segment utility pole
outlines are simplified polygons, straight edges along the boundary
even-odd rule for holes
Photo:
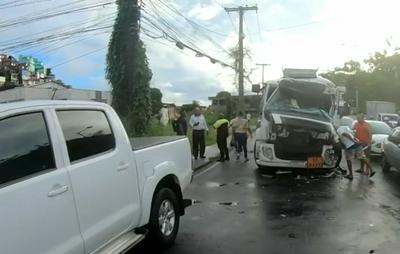
[[[239,62],[239,71],[238,69],[239,75],[239,95],[238,112],[242,110],[244,110],[244,74],[243,61],[244,57],[243,48],[243,41],[244,37],[243,28],[243,22],[244,12],[253,10],[256,11],[258,10],[257,6],[238,6],[240,7],[232,8],[224,8],[226,12],[239,12],[239,44],[238,42],[239,48],[239,56],[238,54]]]
[[[262,66],[262,85],[264,85],[264,74],[265,66],[270,66],[270,64],[262,63],[260,64],[255,64],[258,66]]]

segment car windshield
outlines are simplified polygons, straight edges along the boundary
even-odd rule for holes
[[[397,121],[399,120],[399,116],[395,115],[383,115],[382,119],[384,120],[382,121]]]
[[[372,134],[379,134],[390,135],[392,133],[392,129],[385,123],[381,122],[369,122],[370,125],[372,130]]]

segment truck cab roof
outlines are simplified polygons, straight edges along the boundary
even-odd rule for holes
[[[0,104],[0,112],[4,112],[18,108],[41,107],[40,106],[46,107],[51,106],[63,106],[61,105],[68,106],[101,106],[108,105],[103,103],[92,101],[86,101],[64,100],[28,100],[30,101],[13,102]]]

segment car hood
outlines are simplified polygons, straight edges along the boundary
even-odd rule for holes
[[[372,141],[375,143],[379,143],[383,142],[383,140],[387,138],[390,135],[382,134],[376,134],[372,135]]]

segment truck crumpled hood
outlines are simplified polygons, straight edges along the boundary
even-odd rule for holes
[[[271,114],[274,124],[301,128],[318,131],[321,132],[332,132],[333,130],[332,125],[330,122],[326,122],[315,120],[310,118],[294,116],[285,114],[277,113],[271,113]]]

